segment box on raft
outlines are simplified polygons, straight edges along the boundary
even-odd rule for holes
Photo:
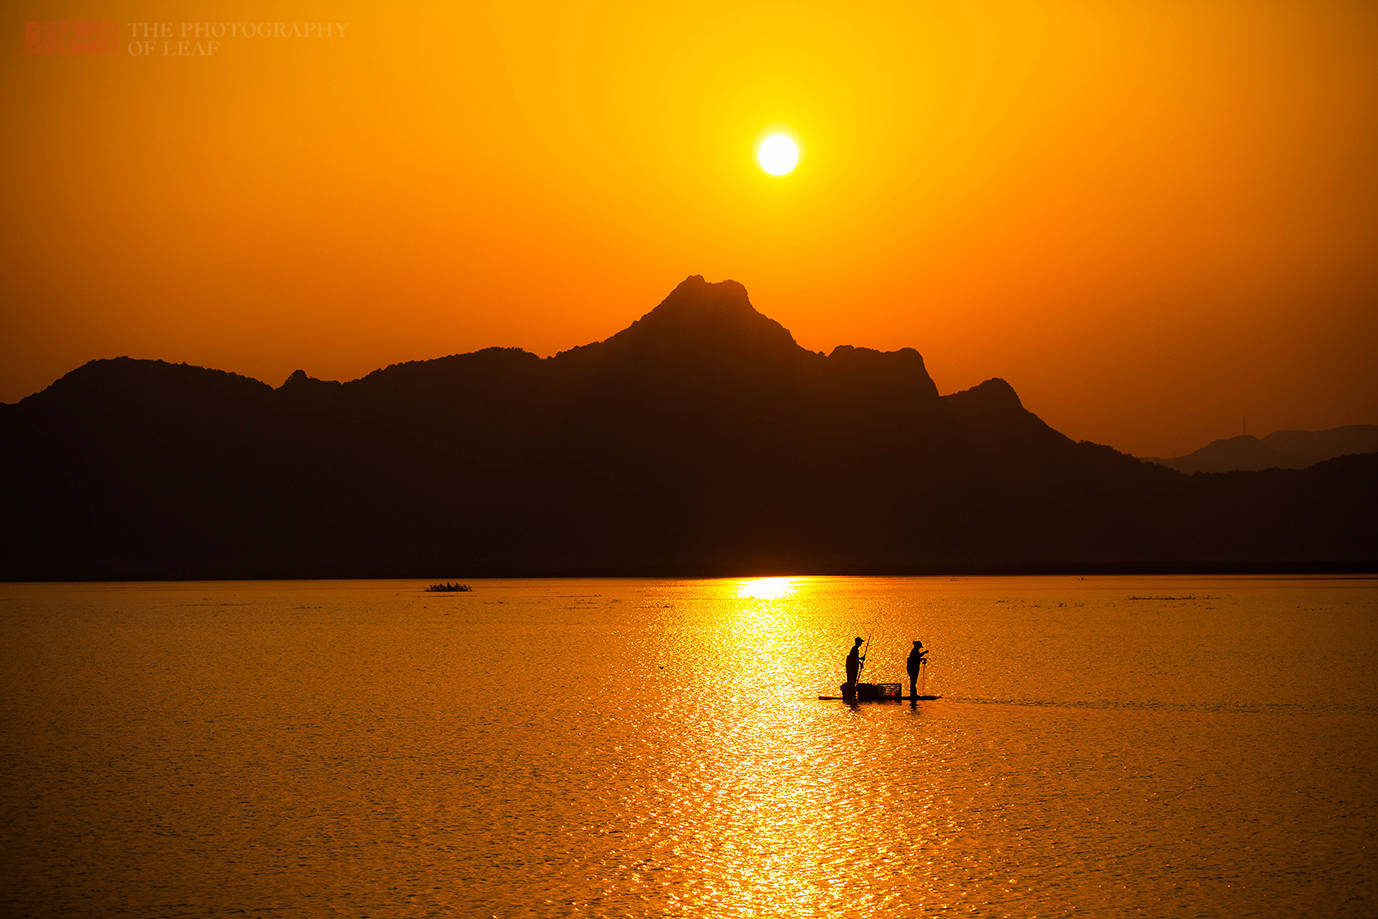
[[[851,685],[844,684],[840,687],[843,699],[849,702],[898,701],[902,700],[902,687],[900,683],[858,683],[855,687],[855,697]]]

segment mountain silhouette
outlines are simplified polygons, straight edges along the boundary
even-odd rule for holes
[[[1189,454],[1173,458],[1149,458],[1145,461],[1165,465],[1185,473],[1232,471],[1236,470],[1301,469],[1338,456],[1378,452],[1378,425],[1350,425],[1319,431],[1287,430],[1275,432],[1261,439],[1248,434],[1217,440]]]
[[[1378,455],[1342,457],[1307,469],[1189,476],[1089,443],[1076,443],[1044,424],[1002,379],[941,397],[917,351],[837,347],[826,355],[801,348],[785,328],[755,310],[740,283],[685,280],[656,308],[613,337],[545,358],[507,347],[393,365],[348,383],[321,381],[296,370],[278,389],[233,373],[124,358],[91,362],[17,404],[0,407],[7,513],[0,576],[10,578],[301,577],[485,575],[1249,569],[1270,566],[1371,567],[1378,558]]]

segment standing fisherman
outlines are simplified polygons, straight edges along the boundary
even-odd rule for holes
[[[910,695],[911,700],[917,697],[916,683],[921,669],[926,662],[927,652],[924,648],[921,641],[915,640],[911,651],[907,659],[907,672],[909,677]]]
[[[861,649],[864,642],[863,638],[857,637],[853,646],[846,658],[846,666],[847,682],[846,689],[848,694],[855,698],[856,685],[861,667],[864,662],[864,657],[861,653]]]

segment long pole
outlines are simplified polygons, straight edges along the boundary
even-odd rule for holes
[[[859,683],[861,678],[861,674],[864,669],[866,658],[869,652],[869,646],[871,638],[871,635],[868,631],[868,635],[859,664],[857,678],[857,683]]]

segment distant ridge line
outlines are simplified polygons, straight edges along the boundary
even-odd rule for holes
[[[1261,438],[1246,434],[1217,440],[1191,453],[1176,458],[1145,458],[1146,462],[1156,463],[1189,474],[1204,472],[1253,471],[1272,468],[1300,469],[1341,456],[1378,452],[1378,425],[1348,425],[1318,431],[1296,430],[1280,430]]]

